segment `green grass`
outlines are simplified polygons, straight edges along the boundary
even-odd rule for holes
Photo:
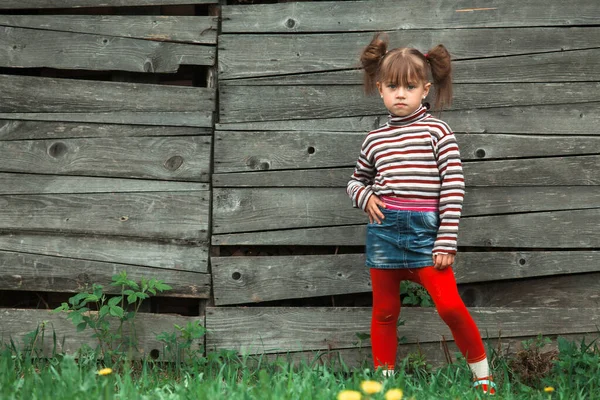
[[[115,372],[106,376],[97,375],[100,367],[92,357],[81,358],[77,361],[71,355],[58,355],[48,359],[42,359],[18,352],[13,345],[0,351],[0,399],[164,399],[295,399],[335,399],[338,393],[345,389],[360,390],[360,382],[373,379],[384,384],[383,392],[391,388],[402,388],[405,399],[473,399],[488,398],[471,389],[471,376],[464,359],[429,373],[417,359],[404,360],[404,371],[386,379],[368,367],[348,368],[342,364],[322,365],[316,360],[294,366],[285,360],[267,362],[262,357],[240,357],[231,352],[211,354],[177,366],[170,364],[117,362],[113,365]],[[499,357],[494,358],[494,372],[499,385],[498,399],[600,399],[600,353],[595,345],[567,342],[563,340],[560,344],[560,353],[547,377],[539,376],[527,385],[521,382],[510,361]],[[551,395],[543,391],[544,386],[552,386],[556,390]],[[383,394],[377,394],[371,399],[383,399]],[[537,349],[534,345],[531,349],[533,355]]]

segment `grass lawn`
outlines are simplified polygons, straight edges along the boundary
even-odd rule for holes
[[[98,373],[105,365],[98,364],[93,353],[88,356],[57,355],[47,360],[20,353],[12,346],[4,348],[0,354],[0,396],[1,400],[20,399],[202,399],[336,399],[342,390],[361,391],[361,382],[376,381],[382,384],[381,391],[372,395],[361,394],[362,399],[384,399],[385,393],[394,388],[403,390],[403,399],[472,399],[489,398],[471,388],[471,375],[463,360],[433,371],[427,369],[426,364],[417,358],[404,361],[401,372],[390,378],[385,378],[367,366],[351,369],[339,363],[335,365],[323,365],[316,361],[293,365],[285,360],[267,361],[260,357],[241,357],[229,351],[205,356],[197,355],[192,359],[178,365],[168,364],[116,361],[112,366],[112,372],[102,371],[105,375]],[[528,351],[511,360],[495,356],[494,372],[498,385],[497,399],[600,399],[600,352],[595,344],[576,343],[560,340],[559,344],[560,352],[550,359],[541,352],[541,346],[530,345]]]

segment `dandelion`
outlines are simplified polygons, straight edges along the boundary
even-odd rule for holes
[[[389,389],[385,394],[385,400],[401,400],[403,397],[403,391],[400,389]]]
[[[544,388],[544,392],[549,393],[551,393],[555,391],[554,387],[548,386],[550,387],[546,387]]]
[[[369,394],[374,394],[379,392],[382,390],[383,386],[382,384],[376,381],[363,381],[361,384],[361,390],[365,393],[371,395]]]
[[[98,375],[104,376],[112,374],[113,370],[110,368],[104,368],[98,371]]]
[[[360,392],[352,390],[344,390],[340,392],[339,391],[337,398],[337,400],[361,400],[362,396]]]

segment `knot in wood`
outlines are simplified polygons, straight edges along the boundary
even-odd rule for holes
[[[48,155],[54,158],[57,158],[63,156],[68,150],[67,145],[61,142],[56,142],[51,145],[48,149]]]
[[[183,157],[179,156],[174,156],[170,158],[163,164],[165,168],[171,171],[175,171],[181,167],[184,161]]]
[[[291,29],[295,27],[296,25],[296,21],[294,19],[290,18],[288,18],[285,23],[286,27],[287,27]]]
[[[484,149],[477,149],[475,153],[476,157],[480,158],[484,158],[486,155],[486,153]]]

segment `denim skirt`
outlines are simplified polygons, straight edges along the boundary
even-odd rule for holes
[[[380,209],[385,217],[379,225],[375,222],[367,224],[366,251],[366,266],[370,268],[419,268],[433,265],[432,254],[434,243],[436,239],[440,221],[438,212]]]

